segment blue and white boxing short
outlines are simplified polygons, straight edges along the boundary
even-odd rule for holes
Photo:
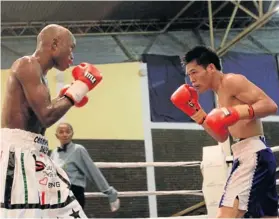
[[[265,216],[278,216],[278,195],[276,189],[276,162],[274,154],[266,144],[265,138],[262,136],[254,136],[240,141],[232,145],[232,149],[234,160],[232,169],[227,181],[220,203],[220,207],[222,206],[233,207],[235,198],[239,200],[239,204],[238,209],[246,211],[245,217],[250,217],[257,218]]]
[[[0,174],[0,218],[87,218],[84,212],[74,196],[70,189],[70,183],[67,175],[64,170],[53,163],[47,154],[48,150],[48,141],[44,136],[37,134],[17,129],[12,129],[2,128],[0,131],[0,165],[1,169]]]

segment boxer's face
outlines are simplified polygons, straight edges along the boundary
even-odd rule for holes
[[[75,48],[76,42],[75,38],[70,34],[68,34],[62,38],[56,40],[56,43],[54,40],[54,46],[53,61],[54,59],[55,68],[56,68],[61,71],[65,71],[68,68],[73,64],[73,49]]]
[[[204,66],[200,65],[197,64],[195,60],[186,65],[186,76],[189,77],[193,87],[200,93],[202,93],[208,90],[210,87],[212,76],[213,71],[212,65],[214,64],[210,64],[205,68]]]
[[[70,142],[71,142],[73,135],[73,130],[66,124],[61,124],[57,129],[56,133],[56,137],[57,137],[61,144],[61,145],[66,144]]]

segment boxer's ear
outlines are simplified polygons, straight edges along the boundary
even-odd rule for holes
[[[52,48],[53,50],[57,50],[58,46],[58,39],[56,38],[54,38],[52,42]]]
[[[206,70],[210,72],[212,72],[216,71],[216,68],[214,64],[210,63],[207,67]]]

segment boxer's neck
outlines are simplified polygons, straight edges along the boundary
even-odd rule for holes
[[[222,78],[223,80],[224,75],[221,71],[217,71],[215,72],[217,73],[213,74],[211,82],[211,88],[214,92],[218,93],[217,92],[219,89],[222,83]]]
[[[41,66],[43,74],[44,75],[48,74],[47,73],[54,65],[53,61],[50,55],[48,55],[48,52],[43,50],[42,47],[41,49],[37,49],[34,53],[33,55],[37,60]]]

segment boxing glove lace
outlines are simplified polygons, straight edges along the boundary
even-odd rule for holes
[[[187,84],[183,84],[185,85],[182,85],[172,94],[171,99],[172,103],[179,109],[192,118],[196,123],[201,124],[205,121],[206,114],[200,105],[198,95],[196,90],[192,87]]]

